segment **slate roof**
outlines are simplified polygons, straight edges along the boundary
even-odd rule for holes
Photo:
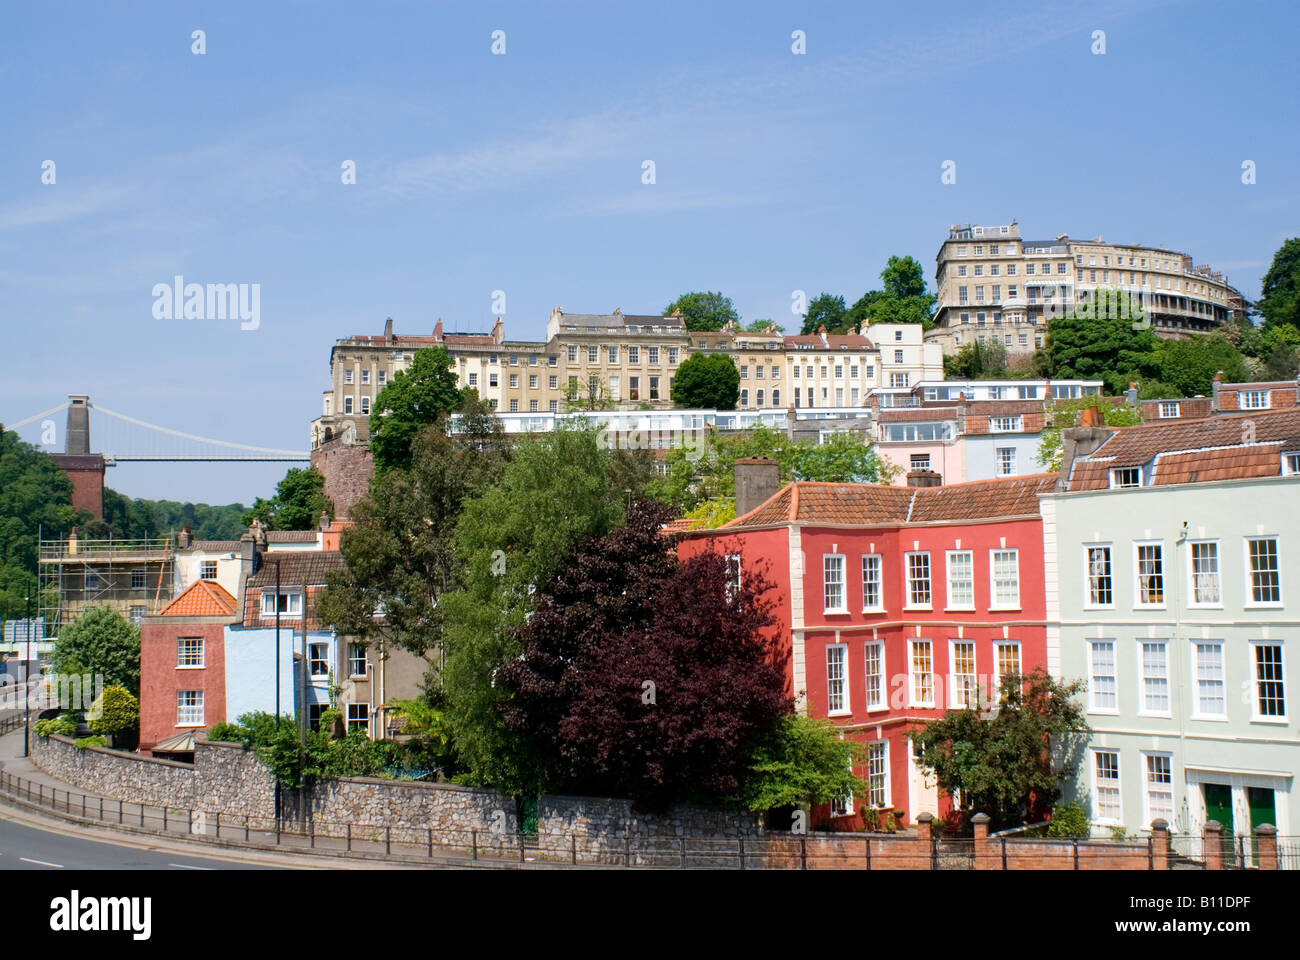
[[[313,530],[305,531],[267,531],[267,543],[314,542],[318,539],[318,531]]]
[[[275,585],[277,560],[279,565],[281,587],[300,585],[304,583],[311,585],[325,585],[327,572],[343,569],[344,564],[340,551],[305,551],[300,552],[282,552],[262,555],[260,568],[247,581],[248,588],[257,588]]]
[[[1058,475],[1051,473],[925,488],[845,483],[797,482],[789,484],[767,501],[745,515],[723,525],[719,530],[790,524],[883,525],[949,523],[967,520],[1005,519],[1039,516],[1038,494],[1054,489]]]
[[[1075,459],[1066,488],[1071,491],[1109,488],[1109,471],[1114,468],[1152,466],[1151,485],[1161,485],[1281,475],[1281,452],[1300,451],[1300,408],[1273,412],[1261,411],[1190,420],[1169,420],[1118,429],[1089,456]]]
[[[236,598],[214,581],[200,579],[184,591],[159,612],[159,616],[210,616],[215,617],[234,616],[237,605]]]

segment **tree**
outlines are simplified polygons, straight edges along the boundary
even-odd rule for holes
[[[591,374],[585,383],[580,383],[577,377],[570,376],[564,401],[567,412],[584,411],[591,412],[613,408],[613,402],[606,382],[597,374]]]
[[[1270,353],[1266,362],[1265,375],[1268,380],[1294,380],[1300,372],[1300,355],[1298,355],[1296,346],[1280,339]]]
[[[463,780],[517,791],[537,782],[530,758],[519,737],[504,729],[497,705],[507,694],[498,681],[500,671],[522,651],[512,628],[524,626],[537,585],[548,583],[575,543],[589,536],[601,536],[622,522],[626,494],[612,487],[609,451],[601,446],[596,429],[585,424],[520,439],[499,481],[463,504],[452,545],[462,566],[458,588],[439,599],[444,619],[445,664],[441,672],[442,694],[459,756],[468,768]]]
[[[106,686],[120,686],[138,696],[140,676],[140,631],[118,611],[109,607],[96,607],[88,610],[71,624],[63,627],[54,647],[52,663],[56,672],[64,674],[88,674],[102,676]]]
[[[1275,254],[1270,268],[1263,278],[1258,308],[1265,318],[1265,328],[1284,326],[1300,329],[1300,238],[1292,238],[1285,241]]]
[[[868,483],[891,482],[899,468],[878,455],[873,444],[858,431],[840,431],[832,434],[821,443],[801,442],[790,445],[783,453],[783,466],[788,466],[791,480],[846,483]]]
[[[305,468],[291,468],[277,486],[275,496],[271,499],[256,498],[253,507],[243,515],[243,525],[247,528],[255,519],[261,522],[270,530],[316,530],[322,512],[333,518],[335,509],[332,502],[324,493],[324,476],[313,467]]]
[[[910,256],[901,257],[891,256],[880,275],[884,289],[868,291],[845,314],[844,321],[847,326],[856,326],[866,321],[873,323],[918,323],[929,329],[933,324],[933,310],[937,297],[927,292],[924,271],[920,263]]]
[[[138,699],[122,686],[106,686],[92,705],[88,715],[88,725],[92,733],[115,737],[114,746],[135,745],[134,733],[138,731],[140,710]]]
[[[90,513],[78,512],[71,504],[72,483],[50,456],[20,439],[16,433],[0,429],[0,620],[26,617],[28,613],[25,600],[30,597],[33,607],[38,606],[37,553],[38,531],[47,537],[63,537],[72,526],[90,520]]]
[[[407,369],[397,372],[376,398],[370,420],[370,447],[377,475],[392,467],[408,467],[411,462],[411,444],[422,428],[435,421],[439,414],[456,410],[465,398],[457,389],[452,359],[443,346],[418,350]]]
[[[944,357],[945,378],[962,380],[971,379],[999,379],[1007,376],[1007,356],[1005,346],[996,338],[988,342],[975,340],[963,345],[953,355]]]
[[[989,815],[992,829],[1001,829],[1041,820],[1060,795],[1060,783],[1077,769],[1078,754],[1090,730],[1084,719],[1083,707],[1073,698],[1085,688],[1083,682],[1060,683],[1040,668],[1028,675],[1003,677],[1000,702],[991,709],[965,709],[953,711],[912,731],[911,738],[918,748],[922,765],[934,770],[939,788],[953,795],[960,790],[962,810],[966,815],[982,812]]]
[[[809,303],[801,327],[801,335],[815,334],[823,325],[828,331],[838,329],[844,321],[846,309],[844,296],[822,292]]]
[[[749,772],[742,791],[742,801],[746,809],[764,811],[780,808],[819,805],[841,796],[865,794],[864,784],[851,771],[852,765],[861,765],[865,758],[865,750],[858,742],[844,739],[831,722],[791,712],[782,717],[772,732],[758,742],[749,757]]]
[[[784,327],[777,324],[769,318],[756,319],[742,326],[743,332],[754,333],[762,333],[766,332],[783,333]]]
[[[692,292],[681,295],[664,309],[664,316],[671,316],[676,311],[680,310],[683,322],[687,330],[710,331],[719,331],[727,322],[738,323],[741,318],[730,299],[719,292]]]
[[[925,297],[927,290],[924,269],[920,263],[910,256],[901,257],[891,256],[881,274],[885,294],[900,300],[915,297]]]
[[[774,624],[770,602],[761,598],[770,587],[756,571],[736,585],[721,554],[707,553],[679,563],[660,527],[672,514],[661,505],[640,501],[632,507],[625,526],[579,543],[537,598],[532,616],[519,632],[523,655],[505,666],[501,676],[512,697],[501,705],[507,728],[528,741],[547,790],[632,797],[636,809],[660,810],[675,802],[718,800],[736,797],[745,781],[747,748],[794,708],[786,690],[784,661],[764,631]]]
[[[1084,302],[1068,315],[1050,318],[1048,347],[1052,378],[1102,379],[1111,394],[1123,393],[1130,381],[1159,377],[1161,357],[1159,341],[1148,325],[1144,327],[1140,305],[1120,291],[1098,290],[1093,301]]]
[[[1177,391],[1177,396],[1210,395],[1215,372],[1223,372],[1225,382],[1244,382],[1247,378],[1247,369],[1241,353],[1224,337],[1216,332],[1186,340],[1166,340],[1161,344],[1160,380]]]
[[[739,396],[739,373],[732,358],[725,354],[706,354],[696,352],[687,357],[678,368],[673,382],[672,395],[674,405],[682,408],[732,410],[736,409]]]
[[[1047,404],[1045,422],[1036,459],[1049,472],[1060,471],[1062,463],[1062,430],[1075,425],[1082,410],[1094,406],[1100,408],[1106,426],[1119,427],[1136,425],[1143,422],[1140,409],[1124,404],[1117,405],[1101,397],[1082,397],[1070,399],[1053,399]],[[1167,391],[1159,396],[1168,396]]]
[[[459,563],[452,540],[466,501],[484,492],[501,477],[508,454],[501,423],[492,417],[482,420],[482,407],[472,405],[459,433],[448,435],[446,414],[421,430],[412,446],[411,468],[393,467],[374,479],[370,494],[352,509],[353,526],[344,531],[339,545],[346,566],[328,574],[328,585],[319,603],[322,619],[363,642],[399,646],[435,662],[442,635],[443,611],[438,598],[456,586]]]

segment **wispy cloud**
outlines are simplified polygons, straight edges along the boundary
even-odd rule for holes
[[[48,198],[0,208],[0,231],[21,229],[27,227],[60,224],[84,218],[101,212],[116,204],[124,197],[125,191],[119,188],[95,187],[79,192],[72,188],[59,186],[58,183],[42,188],[49,191]]]

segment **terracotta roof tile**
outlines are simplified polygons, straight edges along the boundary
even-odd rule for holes
[[[1068,482],[1070,491],[1104,489],[1109,486],[1109,472],[1112,468],[1146,466],[1156,460],[1153,483],[1208,482],[1210,477],[1187,466],[1188,460],[1170,460],[1170,454],[1187,453],[1193,461],[1213,459],[1214,480],[1280,475],[1280,451],[1300,450],[1300,408],[1280,411],[1260,411],[1195,419],[1170,420],[1117,429],[1090,456],[1075,459]],[[1262,459],[1271,455],[1271,464],[1265,473]],[[1170,464],[1166,480],[1162,475],[1166,461]],[[1211,452],[1228,451],[1222,456],[1210,457]],[[1195,471],[1197,480],[1189,479]]]
[[[209,616],[218,617],[235,615],[237,604],[236,598],[214,581],[200,579],[174,599],[160,612],[159,616]]]
[[[341,553],[337,551],[287,551],[261,555],[260,568],[246,581],[249,589],[275,585],[277,562],[279,567],[281,587],[298,586],[305,582],[309,585],[325,585],[327,572],[343,569],[344,565]]]

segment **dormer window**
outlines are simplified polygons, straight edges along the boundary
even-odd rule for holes
[[[302,608],[302,596],[300,592],[291,593],[281,592],[278,596],[278,611],[281,617],[300,617]],[[276,594],[273,589],[263,589],[261,596],[261,613],[264,618],[273,618],[277,612]]]
[[[1162,401],[1159,406],[1159,418],[1179,418],[1179,402],[1166,402]]]
[[[1270,406],[1270,400],[1269,391],[1265,390],[1254,390],[1252,391],[1243,391],[1239,393],[1239,408],[1244,410],[1251,409],[1268,409]]]
[[[1292,452],[1282,454],[1282,474],[1285,476],[1293,476],[1300,475],[1300,452]]]
[[[1110,476],[1110,488],[1125,488],[1140,487],[1142,483],[1141,467],[1112,468]]]

